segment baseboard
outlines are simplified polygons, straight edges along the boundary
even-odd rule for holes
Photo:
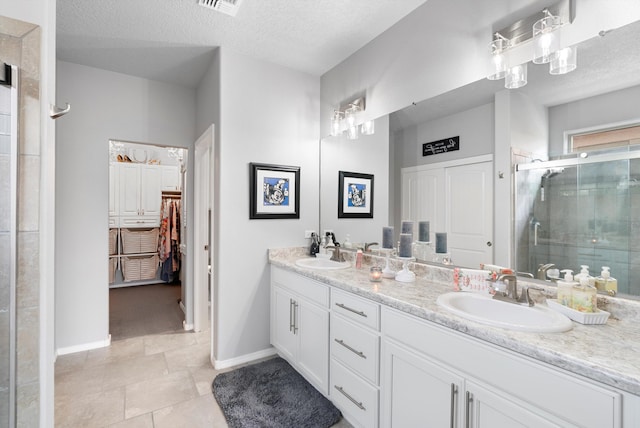
[[[56,357],[62,355],[70,354],[89,350],[101,348],[110,346],[111,342],[111,335],[109,334],[107,339],[100,341],[93,342],[61,348],[57,348],[56,353]]]
[[[212,361],[215,369],[219,370],[243,364],[247,363],[272,356],[278,354],[275,348],[272,347],[270,348],[253,353],[244,355],[230,359],[224,360],[216,360]]]

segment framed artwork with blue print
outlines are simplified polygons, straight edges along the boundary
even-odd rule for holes
[[[284,219],[299,218],[300,196],[300,167],[264,164],[250,163],[250,219]]]
[[[373,218],[374,175],[350,172],[339,171],[338,208],[338,218]]]

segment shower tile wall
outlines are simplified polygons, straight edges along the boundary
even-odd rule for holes
[[[18,427],[28,427],[39,426],[39,408],[40,404],[39,385],[39,334],[40,312],[39,301],[40,287],[39,252],[40,172],[40,47],[41,29],[34,25],[0,16],[0,60],[20,68],[18,111],[19,124],[18,141],[19,167],[18,190],[18,220],[16,312],[17,337],[16,342],[17,368],[16,421]],[[9,283],[6,277],[9,251],[8,242],[4,237],[8,228],[6,211],[0,211],[0,302],[6,302],[5,295],[8,291],[4,285]],[[4,199],[8,194],[8,176],[5,171],[7,140],[0,135],[0,193]],[[0,342],[0,361],[7,361],[4,352],[10,352]],[[8,337],[8,333],[3,330],[5,324],[3,319],[0,323],[0,337]],[[8,204],[1,199],[0,210],[8,210]],[[4,381],[5,372],[0,367],[0,381]],[[8,415],[4,408],[0,407],[0,415]],[[0,123],[7,119],[0,115]],[[5,421],[0,417],[0,428]],[[7,402],[3,397],[1,407]]]

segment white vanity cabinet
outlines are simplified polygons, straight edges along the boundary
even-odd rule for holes
[[[271,271],[271,343],[288,362],[293,366],[324,395],[328,395],[329,371],[329,350],[328,346],[329,326],[329,287],[316,281],[301,276],[272,266]]]
[[[334,403],[354,426],[368,428],[378,426],[379,391],[379,357],[380,339],[379,326],[380,308],[379,304],[343,291],[332,288],[331,293],[330,343],[331,362],[330,367],[330,396]]]
[[[601,387],[546,365],[389,308],[383,308],[381,317],[383,337],[381,363],[381,426],[390,427],[415,426],[438,426],[471,428],[556,427],[619,428],[622,424],[621,404],[622,398],[619,392]]]

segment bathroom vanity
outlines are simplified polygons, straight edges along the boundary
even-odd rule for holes
[[[300,268],[294,261],[304,256],[302,249],[270,249],[271,277],[271,343],[302,375],[337,406],[355,427],[402,427],[417,426],[452,427],[636,427],[640,425],[640,335],[632,322],[613,313],[606,325],[587,326],[574,323],[572,330],[564,333],[528,333],[486,326],[454,315],[435,304],[437,296],[452,291],[451,269],[422,265],[413,266],[418,278],[415,283],[401,283],[389,278],[377,283],[368,281],[368,268],[327,271]],[[631,307],[623,314],[631,316],[637,309],[635,302],[630,302]]]

